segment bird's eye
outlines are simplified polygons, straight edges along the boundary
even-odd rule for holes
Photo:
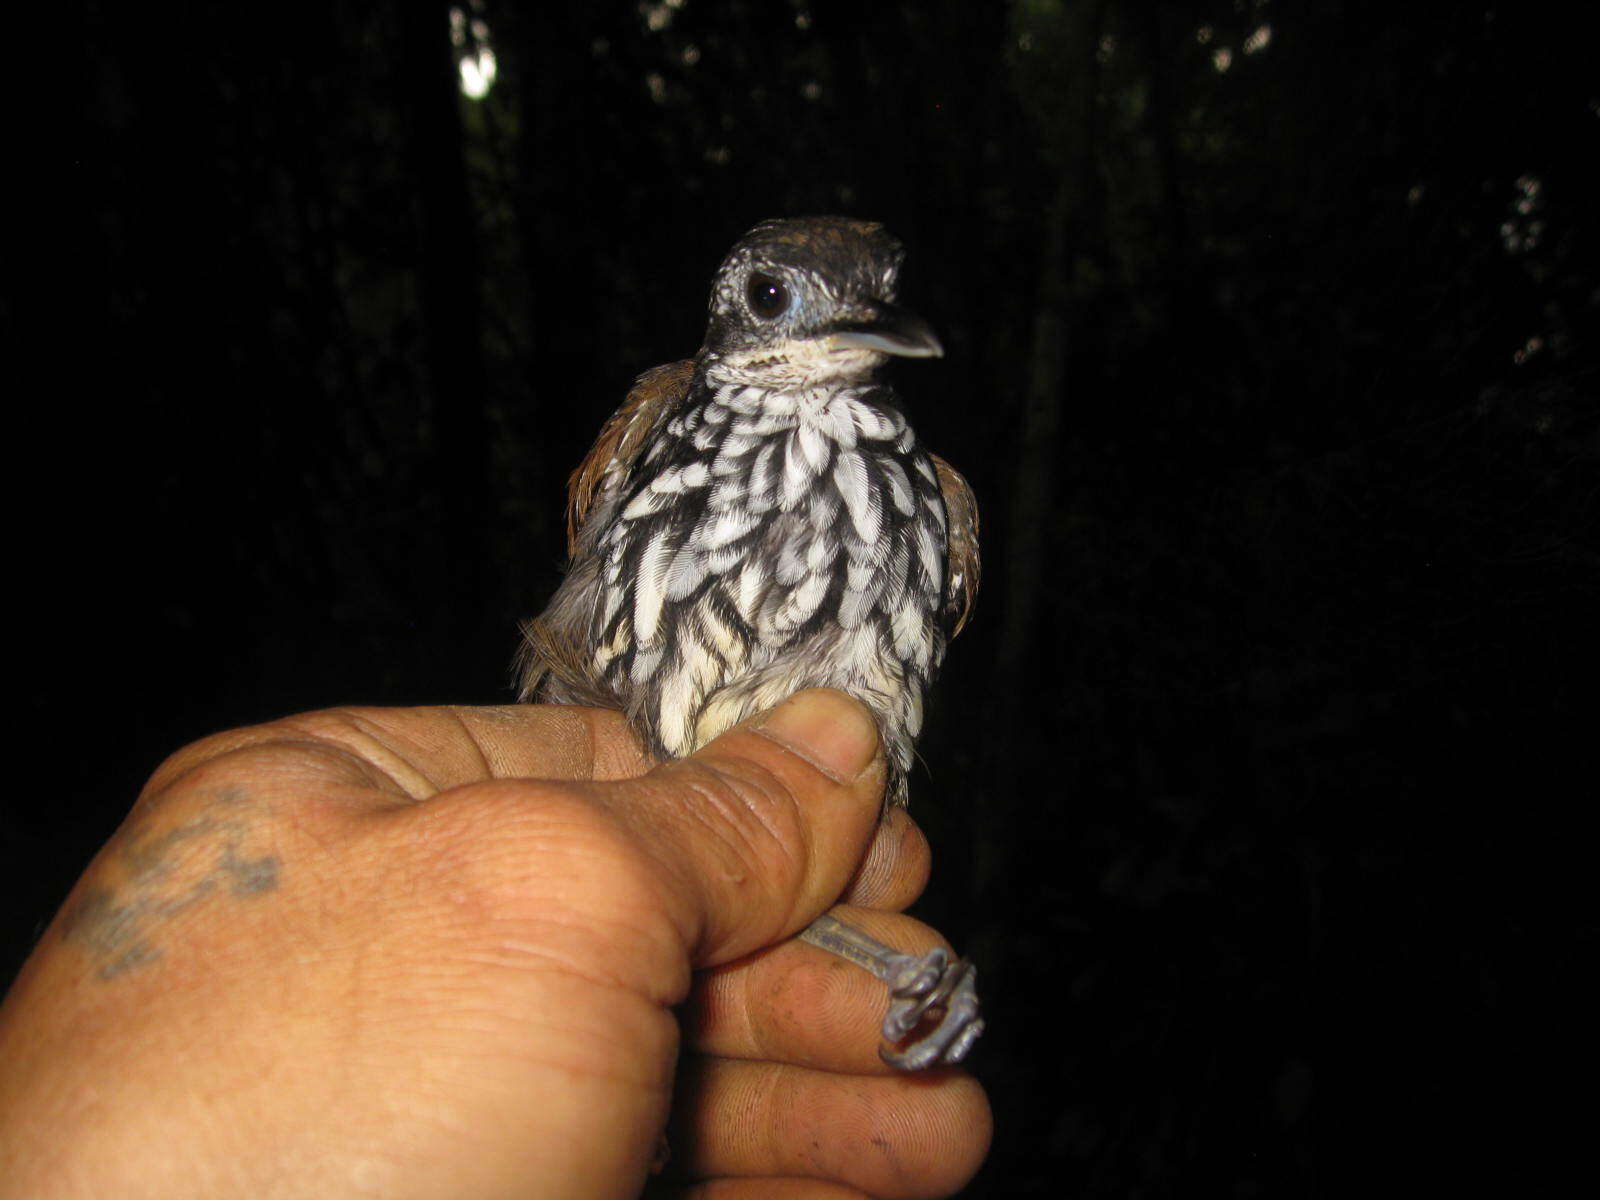
[[[771,276],[760,273],[752,273],[747,284],[747,300],[752,313],[765,320],[772,320],[782,315],[789,305],[788,291],[781,282]]]

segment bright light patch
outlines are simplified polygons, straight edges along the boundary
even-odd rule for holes
[[[666,0],[660,3],[652,3],[647,1],[639,5],[639,11],[646,27],[651,32],[662,32],[670,26],[677,11],[683,8],[685,0]]]
[[[1219,73],[1224,73],[1231,67],[1233,56],[1231,49],[1224,47],[1220,47],[1212,53],[1212,61],[1214,69]]]
[[[497,75],[497,65],[493,51],[486,47],[480,47],[475,56],[461,58],[459,65],[462,93],[471,99],[480,100],[487,95]]]
[[[1270,25],[1264,24],[1250,34],[1243,44],[1243,50],[1246,55],[1254,54],[1263,50],[1270,44],[1272,37],[1272,30]]]
[[[450,39],[456,53],[461,92],[467,97],[476,100],[484,99],[494,82],[497,74],[497,62],[490,43],[489,27],[481,15],[484,0],[470,0],[471,17],[463,7],[452,7],[449,12]]]

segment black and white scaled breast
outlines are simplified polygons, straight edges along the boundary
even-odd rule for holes
[[[717,271],[705,344],[693,360],[656,368],[642,376],[570,483],[568,573],[546,611],[528,626],[522,662],[522,698],[620,707],[654,754],[679,757],[805,686],[830,686],[855,694],[875,712],[895,771],[890,797],[902,802],[926,694],[947,646],[969,610],[978,582],[976,507],[964,479],[920,446],[895,393],[877,378],[890,356],[931,357],[942,352],[928,325],[894,305],[902,248],[878,224],[832,217],[766,221],[739,241]]]

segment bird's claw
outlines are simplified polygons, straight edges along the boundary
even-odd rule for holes
[[[826,914],[801,933],[802,938],[860,965],[885,981],[892,997],[881,1027],[884,1040],[879,1052],[882,1060],[899,1070],[915,1071],[962,1062],[984,1029],[975,984],[976,968],[965,959],[952,960],[946,951],[938,947],[919,957],[899,953]],[[938,1014],[930,1028],[927,1023],[930,1014]]]
[[[888,982],[892,999],[882,1024],[883,1043],[879,1057],[898,1070],[912,1071],[960,1063],[984,1030],[975,984],[976,967],[965,959],[952,960],[941,947],[921,956],[891,955]],[[900,1045],[916,1031],[930,1012],[938,1012],[937,1022],[906,1045]]]

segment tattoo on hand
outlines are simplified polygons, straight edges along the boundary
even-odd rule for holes
[[[62,918],[62,937],[83,945],[98,965],[97,976],[107,980],[159,958],[162,952],[153,939],[161,923],[213,897],[249,898],[278,888],[280,861],[273,853],[251,858],[245,850],[253,822],[263,808],[243,788],[231,787],[220,790],[197,818],[159,832],[137,825],[123,831],[112,842],[112,852],[99,874],[104,879],[122,875],[121,882],[102,882],[87,888]]]

